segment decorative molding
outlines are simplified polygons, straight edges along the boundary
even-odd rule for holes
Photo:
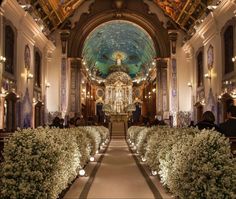
[[[27,39],[28,40],[34,44],[36,41],[42,48],[46,45],[48,47],[53,50],[55,49],[55,45],[50,41],[48,39],[42,32],[41,28],[38,25],[34,20],[31,15],[23,10],[20,6],[17,1],[13,0],[9,1],[5,1],[7,2],[3,4],[2,8],[4,12],[4,18],[5,16],[8,20],[12,21],[18,30],[23,32],[25,34],[23,34]]]
[[[155,14],[150,14],[149,11],[148,5],[141,0],[128,0],[125,9],[122,9],[122,16],[118,19],[129,21],[134,23],[140,26],[146,30],[152,38],[154,42],[158,58],[159,57],[170,57],[170,47],[168,35],[168,32],[163,26]],[[81,57],[83,48],[84,41],[90,33],[92,31],[101,24],[109,21],[114,20],[115,15],[114,8],[112,8],[112,1],[108,0],[98,1],[100,0],[95,0],[95,2],[90,6],[89,13],[83,13],[74,28],[72,29],[69,42],[68,53],[68,57]]]

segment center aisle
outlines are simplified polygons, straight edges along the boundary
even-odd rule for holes
[[[89,191],[87,198],[93,199],[98,198],[110,198],[108,199],[115,198],[142,198],[149,199],[154,198],[154,196],[136,164],[128,147],[124,139],[118,139],[116,140],[112,140],[102,162]]]

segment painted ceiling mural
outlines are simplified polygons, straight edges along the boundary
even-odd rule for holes
[[[207,8],[207,6],[211,4],[214,0],[153,0],[164,12],[164,13],[175,21],[180,27],[186,31],[189,31],[190,28],[194,26],[195,22],[206,12]]]
[[[46,30],[47,27],[48,31],[44,33],[49,33],[54,30],[70,16],[71,16],[76,9],[86,1],[84,0],[17,0],[22,5],[26,5],[30,4],[32,8],[26,7],[27,11],[29,11],[37,21],[39,17],[40,18]],[[209,5],[214,1],[212,0],[149,0],[154,2],[156,5],[162,9],[164,13],[179,25],[179,27],[186,31],[189,31],[193,27],[195,23],[200,17],[206,13],[207,7]]]
[[[93,31],[90,34],[87,38],[84,45],[83,52],[83,58],[88,66],[92,73],[103,78],[107,77],[109,73],[117,70],[121,70],[126,72],[133,78],[140,75],[140,76],[145,75],[151,64],[153,60],[156,56],[154,45],[152,40],[148,33],[140,27],[133,23],[121,20],[115,20],[103,24],[99,26]]]

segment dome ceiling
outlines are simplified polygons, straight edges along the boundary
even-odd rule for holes
[[[25,6],[24,8],[31,13],[32,16],[38,21],[41,19],[40,23],[42,23],[47,31],[44,33],[49,33],[55,29],[73,14],[76,9],[83,3],[86,1],[84,0],[17,0],[22,5],[31,5],[31,7]],[[193,27],[194,23],[206,12],[207,6],[211,4],[214,0],[152,0],[156,5],[162,9],[164,13],[174,21],[184,30],[189,31],[189,29]],[[122,1],[128,1],[124,0]]]
[[[156,56],[154,45],[152,40],[150,36],[140,27],[130,22],[119,20],[115,20],[103,24],[97,27],[87,38],[84,44],[83,53],[83,58],[89,68],[93,74],[101,77],[106,78],[110,72],[118,70],[122,70],[127,72],[131,78],[141,75],[142,76],[146,74],[153,60]]]

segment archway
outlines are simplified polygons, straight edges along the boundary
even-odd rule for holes
[[[86,41],[90,34],[102,25],[111,23],[115,21],[120,21],[132,24],[132,25],[137,26],[145,32],[147,36],[151,40],[153,44],[153,48],[155,53],[152,56],[153,60],[161,60],[167,63],[167,61],[161,58],[166,58],[170,57],[170,43],[167,29],[163,27],[163,23],[160,22],[158,18],[155,14],[150,14],[148,6],[141,0],[133,0],[125,1],[121,8],[114,7],[114,1],[106,0],[101,1],[95,0],[95,2],[91,5],[88,13],[82,14],[78,20],[74,25],[73,29],[70,31],[70,35],[68,41],[68,48],[67,56],[71,58],[71,74],[73,73],[77,75],[73,80],[72,78],[70,84],[78,85],[74,88],[71,88],[70,93],[80,93],[80,77],[85,67],[83,67],[84,59],[84,49]],[[83,109],[80,95],[75,95],[70,98],[75,100],[79,104],[73,110],[80,113]],[[91,78],[93,73],[97,74],[97,70],[90,70],[90,78]],[[95,62],[89,62],[90,69],[95,65]],[[111,57],[104,53],[104,57],[110,59]],[[148,70],[142,73],[145,75],[148,73]],[[130,55],[130,59],[138,57],[138,56],[131,57]],[[115,53],[123,56],[124,57],[122,53]],[[141,68],[145,65],[140,64]],[[93,49],[97,48],[96,44]],[[74,104],[71,100],[70,104]],[[88,108],[86,102],[85,107]],[[132,76],[132,73],[128,74]],[[145,40],[143,43],[146,44]],[[154,103],[156,103],[157,99]]]
[[[82,14],[79,20],[71,31],[68,48],[68,56],[70,57],[81,58],[83,49],[84,43],[87,37],[95,28],[104,23],[114,20],[123,20],[131,22],[138,25],[148,32],[154,43],[155,48],[157,57],[165,58],[170,56],[170,44],[168,36],[168,30],[164,28],[162,23],[159,20],[155,14],[150,14],[148,7],[142,0],[132,0],[126,1],[122,8],[118,9],[114,7],[113,1],[107,0],[100,1],[96,0],[90,7],[89,14],[87,13]]]
[[[43,103],[40,101],[39,101],[35,104],[34,109],[34,127],[36,128],[43,125],[44,123],[43,119],[44,107]]]
[[[17,105],[17,100],[18,100],[17,96],[14,92],[10,92],[10,93],[6,95],[5,99],[4,108],[4,126],[6,130],[6,131],[11,132],[15,131],[17,127],[17,111],[16,113]]]

